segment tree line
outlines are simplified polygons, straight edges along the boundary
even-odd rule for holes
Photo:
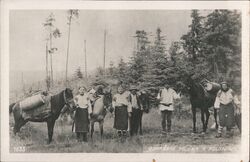
[[[236,10],[214,10],[205,16],[201,15],[199,10],[192,10],[190,15],[192,20],[187,33],[182,36],[179,41],[171,42],[166,41],[167,36],[162,36],[162,31],[160,27],[156,28],[154,40],[150,41],[148,32],[144,30],[139,30],[135,31],[136,47],[130,60],[126,62],[121,58],[117,66],[111,61],[108,68],[97,67],[96,80],[101,80],[106,78],[118,80],[126,85],[134,84],[142,88],[156,90],[166,82],[173,86],[176,90],[181,91],[185,90],[187,77],[191,77],[198,82],[205,78],[212,81],[217,82],[224,80],[228,81],[236,91],[240,92],[241,82],[241,13]],[[54,15],[50,14],[43,25],[46,29],[47,33],[46,46],[46,72],[47,90],[53,83],[53,55],[58,49],[52,45],[55,38],[59,38],[61,34],[60,30],[54,25],[55,19]],[[66,74],[65,79],[67,84],[68,76],[68,63],[70,44],[70,35],[72,20],[79,17],[79,10],[68,10],[67,22],[68,28],[67,57],[65,67]],[[80,68],[77,68],[74,76],[81,79],[84,78]],[[171,43],[169,48],[165,45]]]
[[[215,82],[228,81],[237,92],[240,92],[241,82],[241,15],[239,11],[233,10],[214,10],[205,16],[201,16],[198,10],[192,10],[191,15],[192,20],[188,32],[183,35],[179,41],[172,42],[170,47],[166,50],[166,36],[162,36],[162,32],[159,26],[156,30],[154,41],[148,41],[149,33],[143,30],[137,30],[135,33],[135,37],[137,41],[136,49],[128,62],[125,62],[123,58],[121,58],[117,66],[115,67],[113,62],[110,63],[110,67],[105,70],[105,76],[111,78],[116,79],[125,84],[125,85],[134,84],[142,88],[146,88],[155,91],[166,82],[173,86],[178,91],[184,91],[186,87],[186,83],[187,77],[192,77],[195,81],[199,82],[203,79],[207,79]],[[96,75],[98,80],[104,76],[104,70],[99,68]]]

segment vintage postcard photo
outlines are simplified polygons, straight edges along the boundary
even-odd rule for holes
[[[248,161],[249,141],[249,14],[248,2],[235,3],[231,2],[198,2],[174,2],[77,2],[71,3],[67,2],[39,3],[34,6],[29,1],[25,3],[5,2],[2,7],[2,28],[1,75],[1,145],[2,157],[4,161],[35,160],[81,161],[81,157],[89,156],[85,160],[95,161],[113,158],[122,161],[164,161],[170,159],[182,161],[187,158],[191,159],[197,156],[199,161],[205,161],[211,158],[215,161]]]

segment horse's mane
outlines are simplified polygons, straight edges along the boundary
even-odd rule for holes
[[[190,90],[190,95],[194,97],[203,97],[205,94],[204,88],[198,83],[194,83],[196,82],[192,79],[190,81],[191,85]]]
[[[59,108],[63,107],[64,103],[64,95],[63,97],[64,93],[65,90],[63,90],[57,94],[53,95],[51,98],[51,108],[53,113],[57,112]]]

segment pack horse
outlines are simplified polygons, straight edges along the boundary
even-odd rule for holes
[[[9,112],[13,114],[15,122],[14,129],[14,135],[18,132],[20,132],[20,128],[25,125],[28,121],[33,122],[47,122],[48,134],[48,143],[51,143],[52,139],[55,122],[58,118],[62,111],[64,111],[68,110],[73,111],[75,108],[75,103],[74,103],[72,90],[68,88],[66,88],[66,89],[55,95],[51,96],[45,96],[41,94],[27,98],[23,100],[13,103],[9,106]],[[45,97],[45,99],[44,100],[40,97]],[[33,102],[29,101],[33,100]],[[41,102],[38,101],[43,101]]]

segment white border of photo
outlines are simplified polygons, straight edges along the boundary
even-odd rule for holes
[[[244,162],[249,161],[249,14],[250,14],[248,1],[198,1],[119,1],[57,1],[31,1],[17,0],[15,1],[11,0],[9,1],[2,1],[1,6],[1,63],[1,125],[1,161],[58,161],[62,162],[67,161],[121,161],[150,162],[155,160],[156,162],[173,161],[210,161],[227,161],[240,162],[241,160]],[[242,102],[242,115],[242,129],[241,150],[237,153],[228,154],[224,153],[214,154],[194,154],[188,153],[184,154],[176,153],[131,153],[127,154],[109,153],[9,153],[9,108],[8,110],[9,102],[9,14],[10,10],[17,10],[19,9],[25,10],[48,9],[84,9],[88,10],[97,9],[103,9],[110,10],[114,9],[119,10],[179,10],[204,9],[237,9],[242,11]]]

